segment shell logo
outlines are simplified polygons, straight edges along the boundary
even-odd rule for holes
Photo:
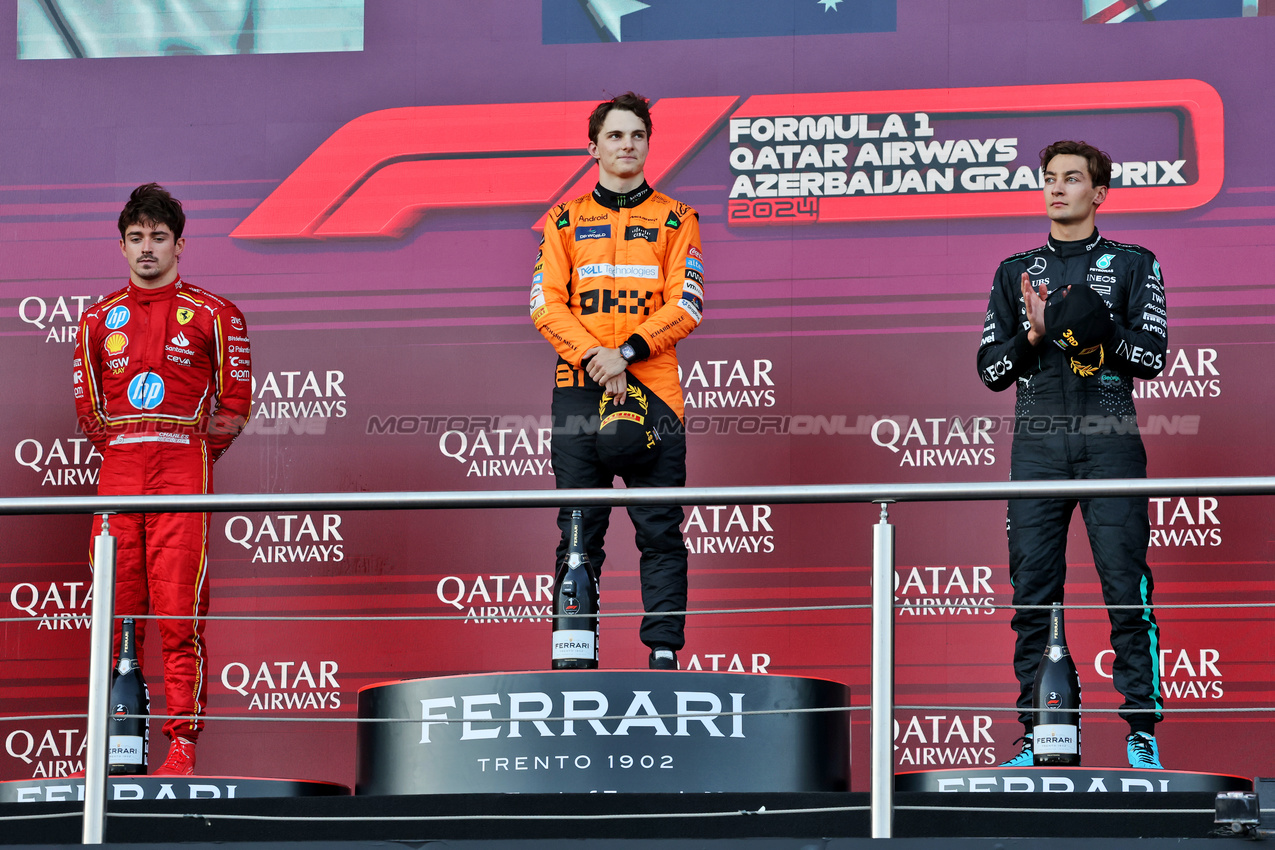
[[[129,341],[127,335],[122,332],[117,331],[108,335],[104,341],[103,346],[108,355],[117,355],[123,351],[127,346]]]

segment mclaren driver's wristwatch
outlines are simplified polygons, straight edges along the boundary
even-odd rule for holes
[[[622,358],[629,364],[633,363],[636,358],[636,352],[633,346],[627,342],[621,344],[618,351]]]

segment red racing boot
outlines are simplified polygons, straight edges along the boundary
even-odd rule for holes
[[[152,775],[157,776],[185,776],[194,775],[195,759],[195,743],[182,737],[173,737],[168,754],[164,764],[154,771]]]

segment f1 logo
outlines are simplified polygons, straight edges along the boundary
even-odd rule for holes
[[[595,183],[591,157],[584,153],[587,119],[595,101],[411,107],[383,110],[360,116],[337,130],[289,176],[230,234],[235,238],[259,240],[402,237],[431,209],[526,205],[547,208],[590,191]],[[647,159],[645,174],[652,185],[675,170],[723,120],[739,98],[732,96],[667,98],[656,101],[651,112],[661,125],[660,142]],[[508,150],[508,127],[519,127],[517,152]]]

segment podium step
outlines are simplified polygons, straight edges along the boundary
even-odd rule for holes
[[[1051,767],[1026,766],[950,769],[896,773],[895,790],[901,792],[980,793],[1149,793],[1253,791],[1253,780],[1226,774],[1129,768]]]
[[[264,798],[345,796],[351,794],[348,786],[322,781],[240,777],[186,776],[117,776],[108,778],[108,801],[172,800],[214,800]],[[82,777],[0,781],[0,803],[83,802],[85,781]]]
[[[707,672],[634,670],[628,671],[573,670],[490,674],[419,679],[366,686],[358,694],[358,718],[383,721],[358,724],[356,795],[535,793],[774,792],[842,792],[849,788],[849,717],[850,691],[845,685],[827,680],[782,676]]]

